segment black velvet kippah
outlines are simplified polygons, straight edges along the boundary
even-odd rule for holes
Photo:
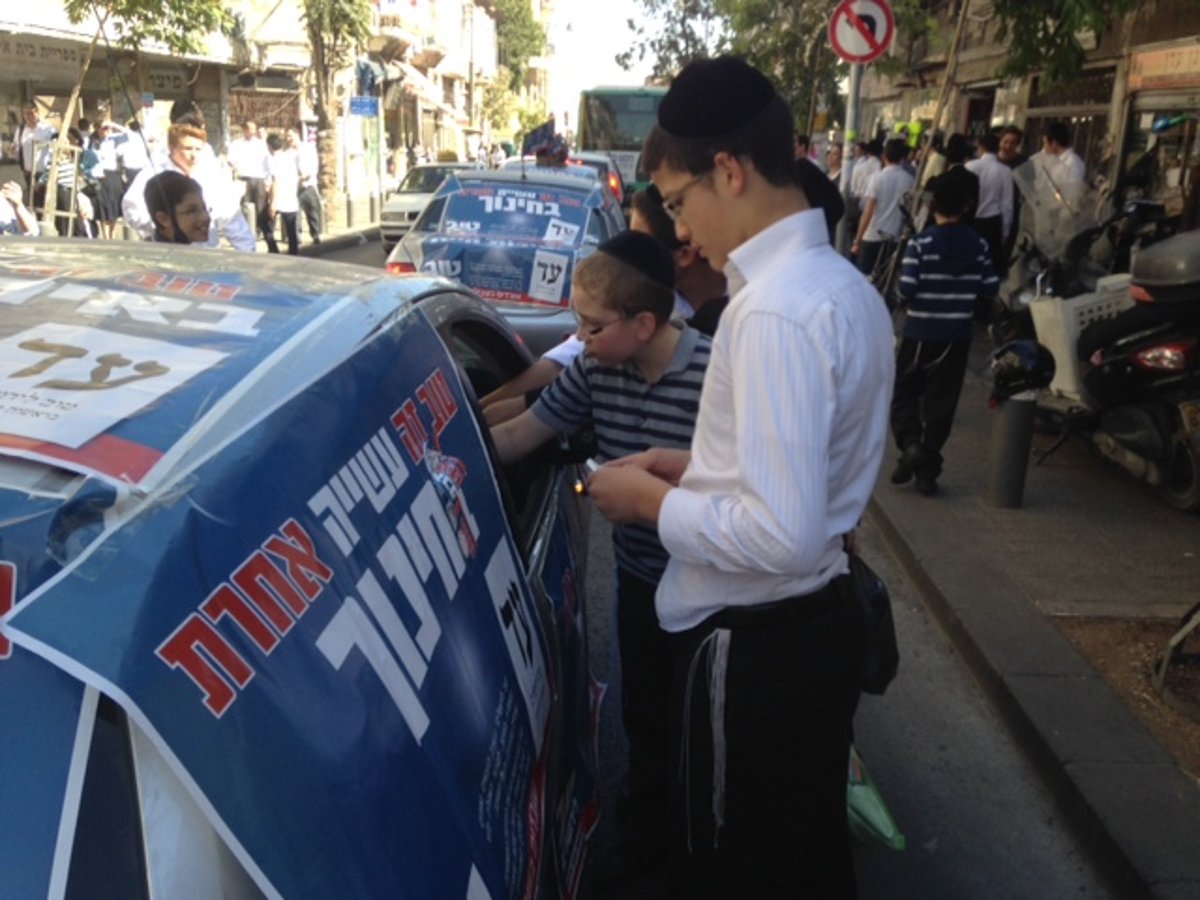
[[[641,232],[625,231],[599,245],[598,250],[629,265],[650,279],[672,290],[675,286],[675,264],[670,250],[656,238]]]
[[[658,125],[668,134],[676,138],[697,139],[720,137],[736,131],[764,112],[777,96],[774,86],[762,73],[739,58],[723,56],[716,58],[697,60],[689,64],[676,76],[661,103],[658,114]]]

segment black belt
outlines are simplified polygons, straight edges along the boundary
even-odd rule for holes
[[[846,602],[844,593],[838,589],[839,582],[848,576],[838,576],[822,588],[810,593],[786,598],[766,603],[749,606],[728,607],[710,616],[705,620],[704,625],[719,628],[745,628],[768,627],[816,619],[833,611]]]
[[[260,182],[267,180],[263,177],[259,177],[239,176],[239,180],[246,182]]]

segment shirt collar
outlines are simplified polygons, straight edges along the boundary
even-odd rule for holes
[[[764,272],[775,258],[781,248],[788,247],[791,252],[802,252],[829,243],[824,214],[821,209],[814,207],[808,210],[789,215],[767,227],[730,252],[724,271],[727,279],[730,297],[734,296],[750,281]]]

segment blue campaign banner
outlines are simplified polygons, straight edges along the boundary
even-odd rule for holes
[[[17,609],[7,624],[12,639],[115,698],[151,736],[239,859],[269,897],[531,897],[542,862],[547,726],[551,704],[546,645],[482,440],[452,359],[422,312],[414,311],[364,344],[352,356],[135,508]]]
[[[65,816],[69,824],[78,811],[78,784],[73,795],[68,788],[75,738],[80,722],[84,685],[42,659],[18,647],[0,648],[0,721],[3,725],[3,738],[0,742],[0,897],[37,898],[50,896],[57,838]],[[64,853],[69,858],[69,844]]]

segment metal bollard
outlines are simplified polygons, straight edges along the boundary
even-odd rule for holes
[[[1031,447],[1037,396],[1035,391],[1023,391],[1000,403],[993,418],[989,459],[989,477],[984,499],[985,505],[995,508],[1021,508]]]

